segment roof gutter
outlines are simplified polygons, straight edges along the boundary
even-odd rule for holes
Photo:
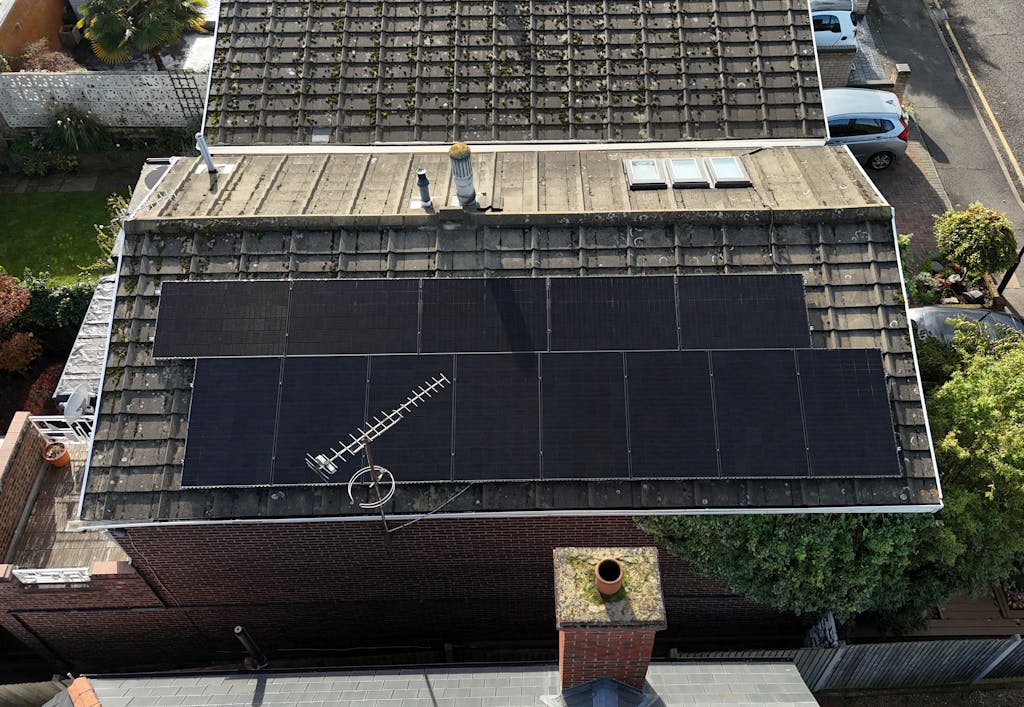
[[[569,517],[648,516],[743,515],[824,514],[850,514],[879,513],[894,514],[933,513],[942,509],[943,505],[939,504],[888,505],[765,508],[753,507],[672,509],[602,510],[541,510],[514,512],[506,511],[484,512],[462,512],[403,515],[388,515],[388,520],[414,522],[428,518],[449,520],[489,518],[527,518],[561,516]],[[381,522],[378,515],[359,515],[354,516],[305,517],[297,518],[250,518],[211,520],[197,519],[182,520],[112,521],[91,522],[69,521],[67,531],[74,532],[172,526],[274,524],[324,523],[335,522]]]
[[[473,142],[473,152],[477,154],[497,152],[629,151],[694,149],[739,151],[777,147],[823,147],[827,137],[820,138],[695,140],[671,142],[629,142],[611,143],[562,141],[558,142],[531,142],[525,143]],[[248,146],[210,145],[210,153],[217,155],[279,155],[283,156],[303,154],[447,154],[452,143],[381,143],[369,145],[254,145]]]

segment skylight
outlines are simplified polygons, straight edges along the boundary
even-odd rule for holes
[[[629,159],[624,161],[624,167],[630,190],[647,189],[663,189],[668,187],[658,160],[654,159]]]
[[[716,187],[746,187],[751,186],[751,180],[739,157],[731,156],[727,157],[712,157],[705,160]]]

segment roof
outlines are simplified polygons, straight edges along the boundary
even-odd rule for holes
[[[202,162],[185,158],[176,163],[126,228],[109,357],[82,516],[86,524],[113,525],[159,521],[279,517],[374,517],[349,503],[343,484],[290,487],[285,509],[271,497],[272,488],[182,489],[181,478],[195,364],[189,360],[153,360],[152,343],[162,283],[167,280],[286,279],[735,273],[802,273],[814,348],[877,348],[882,352],[906,477],[859,479],[733,479],[424,483],[398,493],[388,509],[397,516],[417,516],[448,498],[444,513],[493,513],[583,511],[611,513],[808,508],[935,508],[940,501],[904,308],[891,211],[845,151],[832,148],[773,148],[743,156],[754,185],[742,189],[628,191],[620,159],[651,152],[580,151],[498,152],[476,156],[477,188],[502,199],[504,211],[471,212],[443,208],[433,213],[410,207],[416,165],[427,164],[437,202],[447,204],[453,190],[442,155],[300,154],[285,156],[217,156],[224,168],[213,192]]]
[[[372,707],[386,704],[395,707],[420,707],[551,706],[599,704],[578,689],[560,695],[558,670],[555,666],[489,667],[389,669],[370,671],[259,673],[134,677],[89,677],[89,681],[102,707],[160,707],[182,704],[227,705],[252,704],[310,707],[343,702],[350,707]],[[707,705],[731,704],[787,706],[792,707],[817,704],[794,665],[787,663],[663,663],[649,666],[645,696],[659,698],[665,707],[696,704]],[[624,699],[610,704],[636,704],[627,693],[619,693]]]
[[[113,305],[116,278],[112,275],[100,278],[69,356],[52,397],[60,401],[65,401],[78,386],[84,385],[91,396],[96,396],[102,379],[104,364],[104,356]]]
[[[340,144],[481,141],[669,141],[729,138],[825,138],[810,20],[805,0],[689,0],[685,2],[617,0],[597,4],[548,0],[492,5],[435,0],[324,0],[306,5],[248,0],[222,4],[205,126],[211,142],[228,145],[333,143]]]

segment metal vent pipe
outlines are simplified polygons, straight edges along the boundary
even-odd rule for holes
[[[251,659],[253,667],[257,670],[263,669],[268,663],[268,659],[245,628],[240,625],[234,626],[234,634],[246,650]]]
[[[462,207],[477,207],[477,203],[472,171],[471,152],[469,146],[464,143],[454,143],[449,151],[452,172],[456,186],[456,191],[459,202]]]

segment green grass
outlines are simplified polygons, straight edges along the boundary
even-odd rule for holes
[[[40,192],[32,193],[0,195],[0,263],[12,276],[21,277],[26,269],[36,272],[49,272],[53,281],[63,283],[74,281],[81,273],[80,267],[91,265],[101,254],[95,238],[94,224],[107,222],[109,217],[105,202],[109,194],[93,192]]]

